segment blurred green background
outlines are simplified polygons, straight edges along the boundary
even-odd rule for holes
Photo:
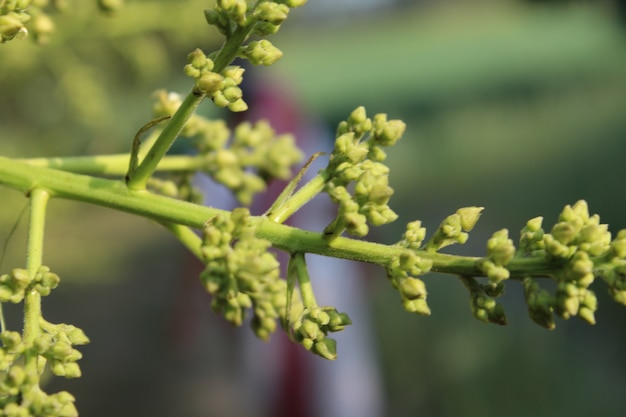
[[[272,40],[286,55],[274,68],[255,70],[290,87],[310,116],[331,128],[358,105],[404,120],[409,126],[404,138],[390,153],[391,181],[396,192],[391,203],[401,217],[396,223],[376,232],[383,241],[396,242],[406,222],[420,218],[430,230],[460,206],[477,205],[487,208],[466,246],[452,249],[457,253],[481,255],[487,238],[499,228],[508,227],[514,239],[527,220],[542,214],[551,226],[563,206],[584,198],[614,233],[625,227],[626,79],[626,28],[620,19],[620,3],[608,1],[433,1],[361,2],[311,2],[290,19]],[[75,394],[82,416],[121,415],[247,416],[237,378],[239,349],[228,326],[213,318],[199,286],[185,293],[188,262],[183,250],[163,229],[128,215],[62,201],[51,202],[45,262],[65,280],[43,307],[48,319],[81,325],[93,341],[83,349],[83,377],[78,381],[52,380],[50,390],[67,389]],[[600,304],[595,327],[577,321],[559,322],[552,333],[537,327],[528,320],[520,289],[513,283],[504,299],[510,325],[502,328],[477,322],[470,315],[466,289],[451,276],[426,276],[432,318],[413,317],[403,312],[396,293],[387,286],[381,270],[370,282],[373,326],[388,416],[623,416],[621,397],[626,389],[626,311],[608,299],[601,283],[596,287]],[[191,82],[181,74],[187,53],[197,46],[210,51],[220,39],[204,22],[202,11],[210,1],[131,1],[114,17],[99,16],[91,2],[75,2],[74,12],[54,17],[58,31],[45,47],[18,40],[0,46],[0,154],[18,157],[126,152],[134,132],[150,118],[151,94],[158,88],[186,92]],[[0,238],[4,240],[18,218],[26,199],[11,190],[0,189]],[[2,271],[23,265],[25,218],[9,243]],[[182,295],[202,299],[189,317],[177,318]],[[10,325],[20,328],[18,311],[10,306]],[[189,347],[181,322],[196,332]],[[200,111],[219,116],[207,102]]]

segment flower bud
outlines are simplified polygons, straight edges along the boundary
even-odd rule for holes
[[[5,15],[0,15],[0,43],[17,38],[24,38],[27,36],[28,32],[24,25],[22,21],[16,13],[11,12]]]
[[[415,313],[426,316],[430,316],[431,311],[427,304],[425,299],[420,298],[413,300],[403,299],[402,304],[406,311],[413,313]]]
[[[403,297],[409,300],[413,300],[421,298],[425,298],[427,293],[425,285],[423,281],[419,279],[410,277],[400,281],[398,287]]]
[[[279,25],[287,18],[289,11],[288,6],[274,2],[264,2],[259,5],[255,10],[254,15],[257,19],[267,22],[273,25]]]
[[[0,339],[5,347],[9,352],[18,350],[22,342],[21,336],[19,332],[12,331],[8,331],[4,330],[0,335]]]
[[[576,230],[574,226],[570,223],[565,222],[561,222],[556,224],[553,228],[551,232],[552,236],[559,242],[566,245],[570,243],[575,239],[576,235]]]
[[[236,101],[232,102],[227,105],[230,111],[235,112],[242,112],[248,110],[248,106],[246,102],[245,101],[241,99],[237,99]]]
[[[196,88],[205,94],[211,95],[218,91],[221,87],[223,83],[223,77],[219,74],[208,71],[204,71],[201,76],[196,82]]]
[[[253,65],[262,65],[267,66],[271,65],[277,61],[282,57],[283,53],[269,41],[265,39],[257,41],[252,41],[243,49],[243,53]]]
[[[322,357],[329,360],[334,360],[337,358],[336,345],[336,341],[331,338],[324,338],[315,343],[313,347],[312,351]]]

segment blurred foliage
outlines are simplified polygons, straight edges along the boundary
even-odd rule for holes
[[[201,11],[212,2],[196,0],[167,1],[149,0],[129,2],[115,16],[98,13],[96,1],[75,1],[66,13],[53,15],[57,30],[44,47],[28,40],[15,40],[0,47],[0,74],[2,96],[0,102],[0,136],[11,139],[0,143],[0,153],[12,155],[51,155],[93,153],[119,151],[137,129],[150,115],[150,94],[159,87],[171,84],[171,74],[179,74],[188,53],[195,47],[215,45],[219,40],[217,32],[207,26]]]

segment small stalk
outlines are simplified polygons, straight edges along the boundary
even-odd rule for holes
[[[192,91],[187,96],[181,105],[173,115],[143,160],[137,167],[132,177],[128,179],[127,184],[129,189],[136,190],[145,190],[149,176],[151,177],[160,161],[165,155],[186,124],[189,119],[195,112],[198,106],[204,98],[204,94]]]
[[[47,190],[36,188],[30,192],[30,211],[27,250],[27,263],[26,268],[32,280],[42,265],[43,253],[44,231],[46,208],[50,196]],[[24,323],[23,336],[24,344],[28,347],[32,345],[40,334],[41,330],[39,325],[41,316],[41,295],[36,290],[31,288],[26,292],[24,300]],[[31,352],[27,349],[25,353],[25,368],[30,371],[37,373],[37,354]]]
[[[293,179],[292,179],[272,205],[266,214],[269,219],[278,223],[282,223],[286,220],[300,208],[322,191],[324,182],[322,178],[321,186],[319,183],[320,174],[306,184],[307,192],[299,195],[296,200],[294,193],[295,189],[312,163],[325,152],[318,152],[313,154]],[[315,183],[311,187],[311,182]]]
[[[308,202],[322,191],[326,180],[325,176],[319,174],[282,202],[278,207],[273,207],[267,214],[271,220],[277,223],[282,223]]]
[[[203,258],[201,250],[202,243],[202,239],[190,228],[179,224],[162,222],[162,225],[173,233],[182,244],[195,256],[199,259]]]
[[[293,254],[292,253],[290,266],[294,269],[294,274],[297,278],[302,299],[303,304],[305,308],[312,309],[317,307],[317,303],[315,298],[313,289],[308,272],[304,253],[298,252]]]
[[[94,175],[111,176],[123,176],[127,172],[129,160],[129,154],[114,154],[110,155],[67,157],[42,158],[20,159],[20,160],[33,166],[50,168],[73,173]],[[198,155],[172,155],[163,157],[155,171],[160,172],[173,172],[196,171],[203,168],[206,162],[202,156]]]

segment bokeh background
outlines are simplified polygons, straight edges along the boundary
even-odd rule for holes
[[[390,152],[392,205],[400,215],[398,222],[374,232],[377,240],[396,242],[407,221],[422,219],[431,232],[445,216],[468,204],[487,207],[467,245],[451,249],[457,253],[480,255],[490,234],[506,226],[514,238],[528,219],[542,214],[551,226],[563,206],[584,198],[614,233],[626,226],[624,178],[626,174],[626,17],[623,1],[487,1],[313,0],[295,12],[272,40],[286,55],[272,68],[251,70],[261,82],[271,82],[288,89],[307,118],[328,131],[359,105],[407,122],[405,138]],[[47,319],[80,325],[92,339],[81,362],[84,376],[78,381],[51,380],[48,390],[68,389],[77,396],[77,406],[84,416],[253,416],[278,415],[252,395],[245,380],[241,352],[263,342],[242,338],[211,313],[208,298],[190,277],[197,267],[168,233],[150,222],[121,213],[64,201],[53,201],[50,206],[45,261],[64,281],[43,306]],[[623,416],[622,396],[626,390],[626,310],[609,299],[601,283],[596,287],[599,299],[598,324],[592,327],[574,319],[559,323],[552,333],[531,324],[518,286],[511,284],[504,300],[510,323],[506,327],[488,326],[471,318],[466,289],[453,277],[430,275],[425,278],[433,317],[426,318],[407,315],[380,270],[366,269],[363,273],[370,319],[372,360],[379,373],[384,416]],[[150,119],[151,93],[160,88],[186,93],[191,83],[182,73],[187,53],[197,47],[210,50],[219,44],[219,35],[205,24],[202,12],[212,2],[191,0],[131,1],[113,17],[97,14],[94,2],[76,2],[67,13],[54,17],[58,31],[44,47],[19,40],[0,45],[0,154],[18,157],[51,156],[125,152],[138,128]],[[26,219],[21,213],[26,201],[20,194],[0,188],[0,238],[6,251],[1,272],[24,265]],[[10,327],[20,328],[19,310],[6,305]],[[206,103],[200,112],[211,117],[224,116]]]

